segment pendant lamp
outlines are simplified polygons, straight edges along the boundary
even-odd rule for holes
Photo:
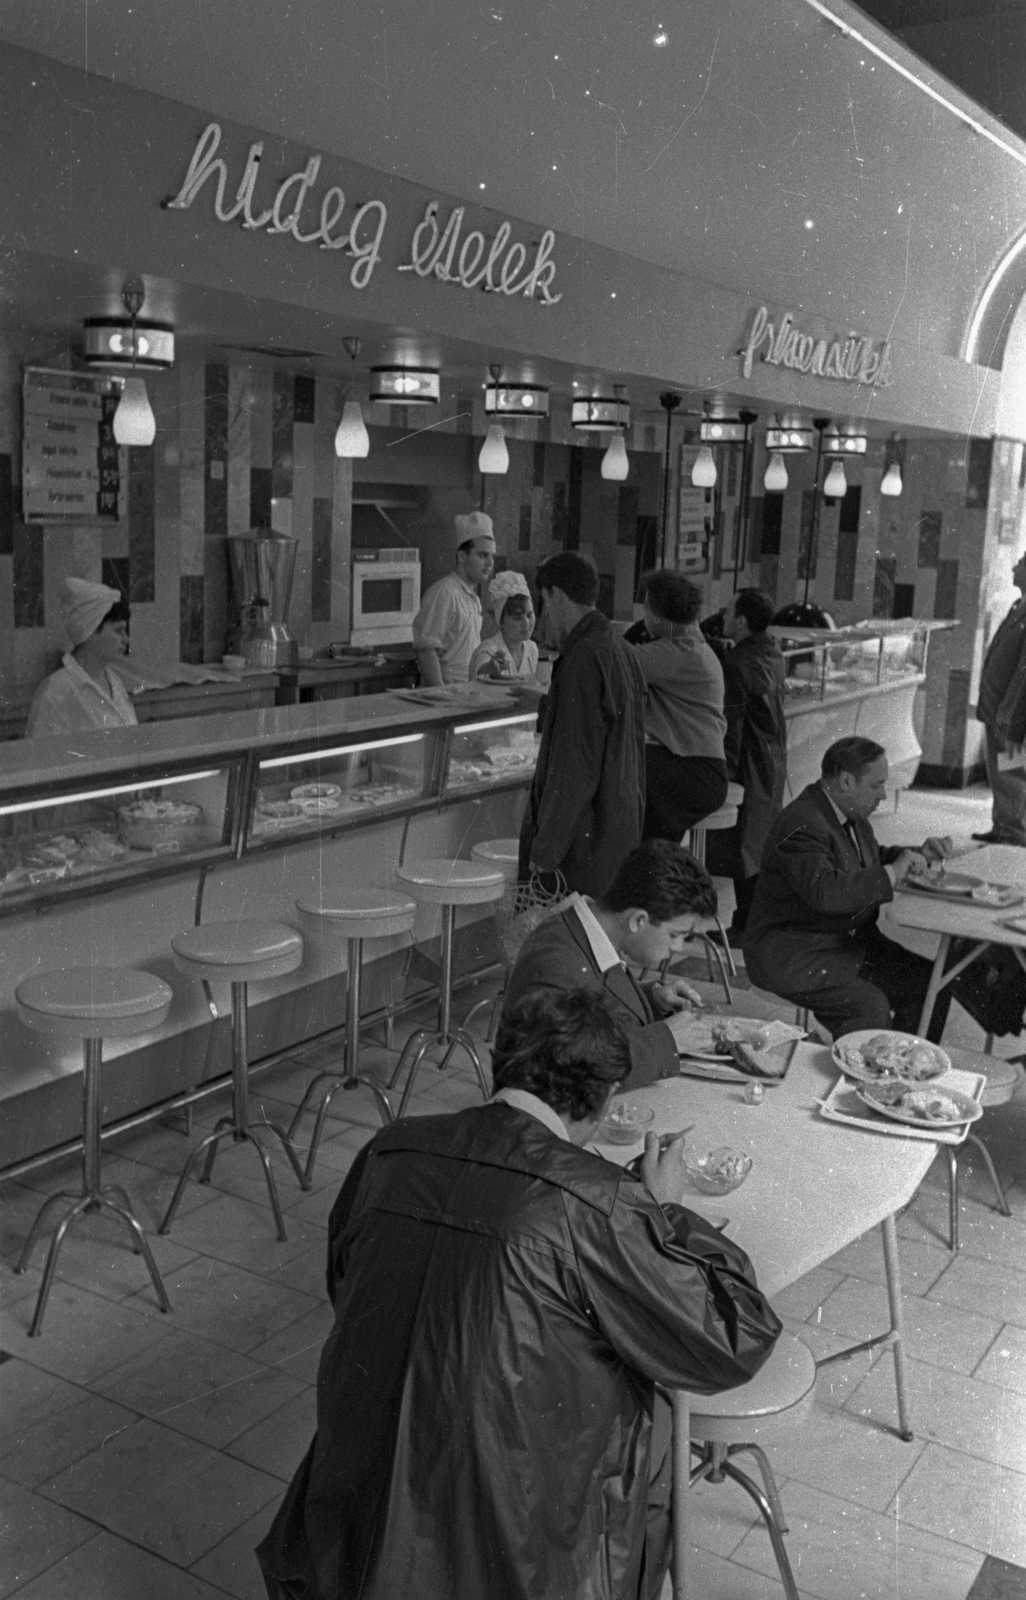
[[[774,493],[782,493],[787,488],[789,479],[782,453],[775,450],[771,455],[764,477],[764,487],[767,492]]]
[[[691,471],[691,482],[693,486],[705,489],[714,487],[717,480],[717,469],[710,445],[703,445],[699,450]]]
[[[600,470],[603,480],[624,481],[629,475],[630,465],[623,434],[617,431],[612,437],[603,455]]]
[[[143,379],[129,375],[124,381],[119,401],[113,419],[113,434],[118,446],[148,447],[153,444],[156,431],[156,422]],[[138,340],[136,321],[145,296],[142,289],[132,284],[123,288],[122,299],[131,321],[132,372],[134,371]]]
[[[494,422],[489,427],[478,458],[478,468],[483,475],[502,475],[508,472],[509,464],[509,455],[502,426]]]
[[[843,498],[847,489],[847,482],[844,470],[843,463],[840,458],[835,458],[827,474],[823,487],[823,495],[829,498]]]
[[[883,496],[892,497],[900,497],[903,487],[899,463],[895,460],[891,462],[881,482],[880,491]]]
[[[370,450],[370,437],[364,421],[361,405],[351,394],[355,385],[355,362],[361,347],[360,338],[346,337],[342,342],[353,363],[349,395],[344,404],[341,418],[336,432],[334,444],[336,456],[342,459],[359,459],[367,457]]]

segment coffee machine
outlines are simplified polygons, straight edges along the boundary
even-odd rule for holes
[[[297,542],[294,538],[265,527],[260,527],[227,538],[234,588],[240,614],[239,653],[253,665],[269,669],[298,665],[298,643],[286,622],[294,572]]]

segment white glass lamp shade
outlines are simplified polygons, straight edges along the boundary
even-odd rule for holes
[[[140,378],[127,378],[124,382],[120,399],[113,418],[113,434],[118,445],[143,447],[153,445],[156,431],[156,422],[148,397],[144,381]]]
[[[881,494],[888,497],[897,497],[901,495],[903,487],[899,463],[895,460],[888,468],[881,482]]]
[[[618,432],[611,438],[602,458],[600,470],[603,480],[624,481],[629,476],[629,461],[623,434]]]
[[[843,498],[847,489],[847,482],[842,461],[837,458],[832,464],[824,482],[823,491],[824,495],[831,498]]]
[[[691,472],[691,481],[693,486],[701,488],[712,488],[717,482],[717,467],[711,449],[707,444],[700,448]]]
[[[337,457],[353,459],[368,457],[370,448],[370,437],[364,421],[360,403],[355,400],[347,400],[344,405],[342,415],[335,437],[335,452]]]
[[[789,478],[781,451],[773,451],[764,476],[764,487],[767,492],[774,493],[782,493],[787,489]]]
[[[507,473],[509,466],[509,455],[502,427],[498,424],[491,424],[478,457],[478,466],[481,474],[500,475]]]

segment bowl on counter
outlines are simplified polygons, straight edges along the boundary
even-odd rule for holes
[[[121,839],[128,847],[160,854],[170,854],[194,847],[201,833],[204,817],[203,809],[196,803],[158,799],[127,802],[117,807],[118,827]]]
[[[222,657],[221,666],[235,675],[243,673],[249,665],[248,659],[244,656],[233,654],[227,654]]]
[[[642,1140],[654,1121],[654,1108],[628,1099],[614,1102],[607,1113],[596,1135],[596,1142],[600,1144],[621,1145],[633,1144]]]
[[[685,1146],[683,1158],[689,1180],[695,1189],[704,1194],[724,1195],[738,1188],[747,1176],[752,1164],[751,1156],[723,1145],[707,1152],[700,1152]]]

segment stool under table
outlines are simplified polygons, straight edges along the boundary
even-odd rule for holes
[[[393,1111],[384,1090],[373,1077],[360,1073],[360,1030],[363,940],[397,935],[411,931],[417,907],[414,899],[374,888],[341,889],[314,899],[296,901],[300,922],[305,932],[323,939],[346,940],[347,950],[347,995],[345,1055],[342,1071],[329,1069],[316,1075],[309,1085],[289,1127],[289,1138],[294,1140],[298,1126],[318,1086],[329,1081],[331,1085],[319,1103],[305,1168],[306,1179],[310,1182],[330,1102],[339,1088],[349,1091],[365,1086],[371,1090],[377,1101],[383,1125],[393,1120]]]
[[[404,1115],[421,1061],[429,1049],[436,1046],[445,1048],[438,1070],[446,1069],[458,1045],[463,1047],[472,1060],[483,1096],[487,1101],[491,1092],[475,1042],[464,1027],[453,1028],[451,1020],[453,943],[455,910],[458,905],[485,904],[500,899],[507,885],[503,871],[478,860],[431,859],[418,863],[407,863],[396,869],[396,876],[418,903],[440,906],[442,914],[441,953],[438,1024],[436,1030],[422,1029],[412,1034],[403,1048],[389,1084],[390,1089],[395,1087],[408,1060],[409,1071],[398,1112],[399,1119]]]
[[[101,1071],[103,1038],[135,1036],[152,1031],[167,1018],[173,991],[160,979],[145,971],[105,966],[88,966],[44,972],[22,981],[15,990],[19,1018],[33,1030],[84,1041],[83,1136],[83,1180],[81,1193],[61,1192],[48,1197],[37,1214],[15,1270],[24,1271],[50,1212],[64,1201],[71,1205],[53,1233],[29,1335],[35,1338],[40,1332],[61,1245],[78,1216],[105,1208],[115,1213],[129,1230],[135,1251],[143,1256],[163,1313],[171,1307],[147,1239],[134,1213],[129,1196],[121,1186],[102,1184],[101,1119],[102,1110]]]
[[[283,977],[301,966],[303,951],[302,935],[284,924],[242,920],[199,925],[173,938],[172,947],[176,968],[185,974],[212,983],[229,983],[231,992],[232,1044],[232,1114],[218,1120],[212,1133],[199,1142],[188,1156],[159,1232],[168,1233],[193,1168],[205,1151],[206,1159],[200,1181],[209,1183],[219,1142],[229,1137],[236,1143],[248,1142],[257,1150],[264,1172],[279,1240],[284,1241],[287,1237],[270,1159],[256,1128],[250,1121],[247,1028],[248,982]],[[286,1131],[278,1124],[262,1119],[259,1126],[276,1134],[303,1189],[310,1187]]]

